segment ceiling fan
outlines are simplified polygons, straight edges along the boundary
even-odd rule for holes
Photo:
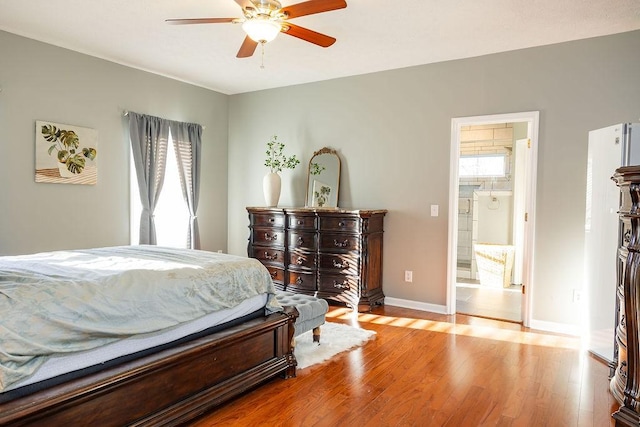
[[[240,58],[252,57],[258,44],[264,44],[270,42],[281,32],[325,48],[331,46],[337,39],[293,24],[287,21],[293,18],[345,8],[347,5],[345,0],[310,0],[289,6],[282,7],[280,2],[276,0],[234,0],[242,8],[244,17],[238,18],[205,18],[183,19],[167,19],[166,22],[173,24],[200,24],[223,23],[241,23],[243,29],[247,35],[236,56]]]

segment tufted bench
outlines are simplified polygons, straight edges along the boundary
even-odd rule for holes
[[[299,316],[294,325],[294,337],[313,329],[313,341],[319,343],[320,339],[320,326],[325,323],[325,316],[328,311],[328,303],[323,299],[303,294],[298,294],[286,291],[276,291],[276,300],[283,306],[293,306],[298,310]]]

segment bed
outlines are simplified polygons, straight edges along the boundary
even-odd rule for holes
[[[296,309],[278,305],[270,274],[257,260],[209,252],[147,246],[124,246],[120,247],[55,252],[0,258],[0,425],[179,425],[278,375],[288,378],[295,375],[295,360],[291,346]]]

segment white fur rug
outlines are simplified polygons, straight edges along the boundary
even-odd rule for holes
[[[307,367],[327,360],[339,353],[362,345],[367,341],[375,336],[376,332],[368,330],[362,329],[339,323],[326,322],[321,327],[321,332],[320,345],[313,343],[311,330],[295,338],[296,344],[294,353],[297,360],[297,369],[303,369]]]

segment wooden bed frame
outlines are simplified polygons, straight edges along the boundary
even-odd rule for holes
[[[293,325],[298,315],[296,308],[285,306],[285,312],[247,321],[239,325],[121,365],[58,385],[5,403],[0,404],[0,425],[23,426],[93,425],[108,426],[179,425],[198,416],[279,374],[286,378],[295,377],[295,359],[291,345],[294,331]]]

